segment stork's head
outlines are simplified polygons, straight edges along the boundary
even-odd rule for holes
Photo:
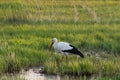
[[[52,41],[51,45],[50,45],[49,49],[50,51],[52,47],[55,42],[57,42],[57,38],[53,38]]]
[[[52,41],[53,43],[57,42],[57,38],[53,38]]]

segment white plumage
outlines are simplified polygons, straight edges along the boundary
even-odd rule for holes
[[[57,42],[53,44],[53,47],[57,50],[61,52],[61,51],[66,50],[70,50],[74,48],[70,46],[69,47],[69,43],[63,42]]]

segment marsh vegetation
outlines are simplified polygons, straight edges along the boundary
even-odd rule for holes
[[[67,1],[58,1],[54,0],[50,1],[34,0],[35,1],[25,0],[16,0],[18,1],[13,0],[9,1],[10,0],[1,0],[0,3],[0,74],[7,73],[13,73],[18,72],[22,69],[25,69],[36,66],[43,66],[43,72],[47,74],[58,74],[63,75],[67,74],[72,75],[88,75],[99,74],[106,77],[120,76],[120,20],[120,2],[118,1],[75,1],[71,0]],[[69,56],[68,60],[70,61],[66,62],[66,60],[60,61],[62,55],[58,54],[54,54],[54,50],[53,49],[50,53],[48,50],[49,45],[53,37],[57,37],[60,41],[64,41],[69,42],[76,46],[78,48],[85,54],[85,58],[84,59],[80,58],[76,58],[76,56]],[[91,56],[86,56],[89,55]]]

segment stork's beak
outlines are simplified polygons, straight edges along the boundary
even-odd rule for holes
[[[51,50],[53,43],[54,42],[52,42],[49,48],[49,50]]]

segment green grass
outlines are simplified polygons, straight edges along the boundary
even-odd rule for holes
[[[39,1],[41,0],[29,1],[20,0],[14,1],[15,0],[9,1],[5,0],[7,1],[2,0],[0,4],[0,73],[9,72],[19,71],[23,68],[26,68],[36,66],[40,66],[40,65],[44,66],[44,72],[48,73],[49,74],[53,74],[60,73],[61,75],[65,74],[80,75],[86,74],[87,75],[96,74],[100,74],[109,76],[112,75],[116,75],[120,72],[119,68],[120,60],[120,24],[120,8],[119,10],[120,5],[119,1],[71,1],[73,0],[67,1],[55,1],[57,0],[49,1]],[[92,51],[100,54],[102,59],[98,59],[94,56],[90,57],[85,56],[85,59],[78,59],[77,60],[75,56],[70,56],[69,58],[69,62],[67,63],[64,59],[61,63],[60,61],[61,59],[61,55],[55,55],[53,51],[48,51],[49,44],[50,44],[53,37],[57,37],[59,41],[64,41],[72,43],[74,45],[84,53],[84,54],[89,53]],[[115,58],[114,55],[118,55]],[[103,57],[107,57],[107,61],[106,58]],[[97,16],[97,18],[94,17]]]
[[[85,75],[98,74],[102,74],[100,75],[104,76],[108,75],[106,76],[112,75],[110,76],[114,75],[118,75],[119,71],[120,71],[119,68],[120,66],[118,65],[119,63],[119,59],[115,59],[115,57],[111,56],[114,58],[110,59],[112,58],[106,60],[106,59],[96,59],[93,57],[89,58],[89,57],[84,58],[86,59],[74,59],[77,57],[73,56],[74,57],[70,56],[68,61],[64,60],[63,59],[62,63],[60,59],[55,61],[56,60],[49,60],[45,62],[43,66],[44,66],[45,73],[51,74],[60,73],[62,75],[66,74],[77,75]]]

